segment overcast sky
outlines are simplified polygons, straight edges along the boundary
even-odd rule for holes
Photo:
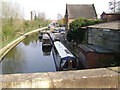
[[[57,18],[58,13],[63,15],[63,16],[65,15],[65,11],[66,3],[69,4],[94,4],[95,6],[96,11],[99,16],[103,11],[108,11],[109,8],[108,3],[108,2],[112,0],[11,0],[12,2],[15,1],[13,2],[18,2],[23,9],[24,7],[23,11],[24,9],[24,18],[26,19],[30,19],[30,11],[34,10],[37,11],[46,13],[46,18],[54,19],[58,19]]]

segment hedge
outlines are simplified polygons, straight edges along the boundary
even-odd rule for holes
[[[97,20],[99,19],[92,20],[85,18],[79,18],[75,19],[71,24],[70,22],[70,29],[67,35],[67,38],[69,42],[72,40],[78,43],[82,43],[84,39],[85,40],[86,39],[85,36],[86,38],[85,34],[86,36],[85,31],[86,33],[86,29],[82,29],[81,27],[85,27],[89,25],[97,24],[102,22],[102,20]]]

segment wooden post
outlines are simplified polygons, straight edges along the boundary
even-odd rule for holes
[[[72,69],[73,65],[71,64],[73,63],[71,59],[69,60],[68,61],[68,69]]]

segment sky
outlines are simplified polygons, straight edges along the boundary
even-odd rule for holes
[[[65,15],[66,2],[68,4],[94,4],[95,6],[96,11],[99,16],[103,11],[109,11],[109,9],[108,2],[112,0],[12,0],[10,1],[19,3],[20,7],[24,8],[22,9],[24,13],[24,18],[26,19],[30,19],[30,11],[34,11],[33,10],[37,12],[44,12],[46,14],[46,18],[49,19],[55,20],[57,19],[57,15],[60,14],[63,16]]]

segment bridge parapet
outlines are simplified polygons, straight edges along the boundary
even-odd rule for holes
[[[20,74],[16,74],[0,75],[2,88],[118,88],[119,82],[119,74],[118,67],[111,67],[113,68],[108,68],[90,69],[84,70],[68,71],[54,72],[42,73],[38,73]]]

